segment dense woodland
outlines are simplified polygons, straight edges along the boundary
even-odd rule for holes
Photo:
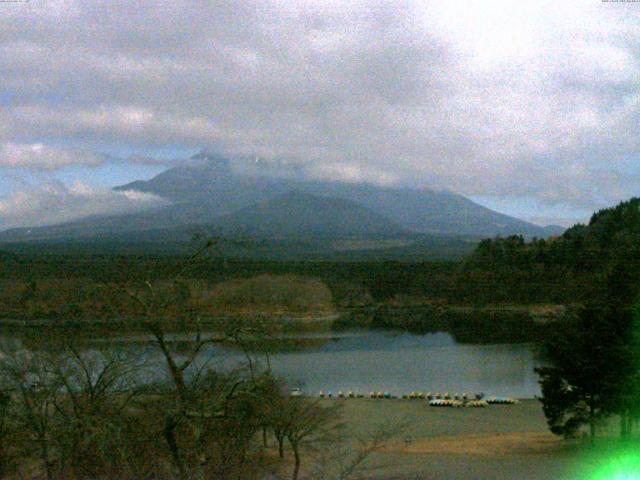
[[[560,238],[538,239],[528,242],[519,236],[483,240],[466,263],[467,271],[490,272],[494,275],[513,274],[516,283],[524,276],[533,280],[537,278],[560,281],[568,286],[564,289],[559,289],[560,295],[568,295],[566,301],[579,301],[603,293],[609,275],[617,275],[630,287],[640,279],[640,198],[634,198],[615,207],[601,210],[593,215],[588,225],[579,224],[569,229]],[[534,281],[531,285],[532,290],[541,286]]]
[[[467,264],[471,270],[501,272],[538,272],[561,279],[573,289],[581,288],[572,295],[573,306],[564,317],[553,325],[553,335],[546,338],[542,346],[550,362],[549,366],[538,369],[542,391],[543,408],[552,432],[567,437],[578,435],[584,425],[588,426],[589,436],[592,440],[596,437],[599,423],[614,415],[620,419],[620,435],[631,440],[635,424],[640,420],[640,244],[640,199],[635,198],[618,206],[600,211],[593,215],[588,225],[578,225],[568,230],[559,238],[526,242],[520,236],[483,241]],[[575,279],[589,279],[584,284]]]
[[[393,261],[340,262],[336,261],[276,261],[244,260],[222,257],[213,250],[190,269],[187,283],[192,281],[192,290],[203,282],[210,288],[221,282],[266,274],[311,277],[327,285],[337,308],[393,302],[416,302],[450,305],[482,306],[487,305],[579,304],[602,293],[610,275],[621,275],[632,285],[640,270],[640,199],[632,200],[594,214],[589,224],[574,226],[558,238],[526,240],[519,236],[483,240],[471,256],[459,261],[403,262]],[[93,314],[100,315],[99,296],[105,285],[116,283],[136,283],[150,278],[160,281],[172,278],[184,260],[184,255],[151,255],[81,254],[77,255],[0,253],[0,315],[4,317],[74,318],[91,308]]]

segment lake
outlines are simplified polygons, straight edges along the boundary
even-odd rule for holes
[[[304,390],[314,394],[321,390],[332,390],[335,394],[340,390],[367,393],[372,390],[388,391],[399,395],[412,391],[462,393],[484,392],[489,395],[513,396],[519,398],[531,398],[540,393],[536,375],[533,369],[541,363],[532,346],[527,344],[473,345],[456,343],[450,334],[441,332],[421,335],[390,331],[354,331],[328,335],[322,345],[310,346],[301,351],[276,353],[271,360],[274,371],[287,379],[293,384],[300,384]]]
[[[417,335],[401,331],[361,329],[357,330],[290,334],[271,349],[270,362],[275,373],[285,378],[291,386],[300,386],[308,394],[316,395],[320,390],[337,392],[350,390],[366,394],[370,391],[387,391],[398,396],[411,391],[460,393],[465,392],[472,394],[483,391],[487,395],[510,396],[521,398],[533,398],[540,393],[534,368],[543,363],[531,344],[486,344],[478,345],[457,343],[450,334],[442,332]],[[165,368],[159,353],[145,335],[130,335],[111,339],[108,348],[126,351],[143,359],[152,366],[155,375],[162,375]],[[244,360],[243,354],[236,350],[215,345],[204,350],[203,356],[213,355],[214,361],[210,364],[216,368],[233,368]],[[176,335],[171,338],[176,347],[188,340],[188,335]],[[92,341],[86,347],[96,346],[100,341]]]

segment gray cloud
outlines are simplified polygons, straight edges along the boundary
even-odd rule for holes
[[[48,170],[58,169],[70,165],[82,164],[95,166],[105,161],[105,157],[89,151],[76,151],[58,148],[40,143],[24,144],[19,144],[8,142],[0,145],[0,167],[9,168],[26,168]]]
[[[640,22],[636,5],[593,2],[514,2],[487,0],[483,2],[367,1],[243,0],[147,2],[142,5],[122,1],[32,2],[1,8],[0,82],[11,94],[11,101],[2,112],[0,143],[31,146],[52,138],[57,142],[115,142],[143,148],[152,146],[207,147],[232,154],[296,158],[308,175],[445,188],[469,195],[528,196],[549,204],[562,202],[589,209],[636,193],[639,179],[629,174],[628,163],[637,160],[640,144],[636,126],[640,123]],[[72,161],[69,156],[41,158],[24,162],[43,166]]]
[[[143,210],[162,205],[166,203],[163,199],[153,194],[131,191],[114,191],[107,189],[91,187],[78,182],[71,186],[67,186],[60,182],[50,180],[40,185],[24,186],[9,196],[0,199],[0,229],[24,226],[38,226],[55,224],[95,215],[103,215],[129,213]]]
[[[169,161],[142,155],[133,155],[123,158],[93,152],[87,149],[71,149],[39,143],[19,144],[8,142],[0,144],[0,168],[9,169],[23,168],[39,171],[51,171],[74,165],[97,166],[107,162],[123,162],[150,165],[165,165],[170,163]]]

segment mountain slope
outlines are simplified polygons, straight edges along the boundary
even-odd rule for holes
[[[501,235],[521,234],[531,237],[545,237],[562,232],[555,228],[542,227],[493,211],[457,194],[426,189],[411,189],[381,187],[373,185],[323,181],[306,181],[244,176],[233,172],[226,160],[222,157],[201,155],[194,157],[199,163],[173,168],[146,182],[136,182],[118,188],[133,189],[156,194],[185,205],[210,205],[211,209],[222,215],[258,202],[263,201],[292,190],[320,196],[338,198],[359,204],[395,222],[406,229],[418,232],[451,235],[466,235],[486,237]]]
[[[299,187],[308,192],[346,199],[360,204],[397,222],[407,229],[418,232],[451,235],[466,235],[488,237],[518,233],[528,236],[548,237],[544,228],[494,211],[475,203],[463,196],[449,192],[419,189],[384,188],[366,184],[350,184],[323,182],[306,182]]]
[[[136,190],[153,193],[171,201],[169,205],[133,214],[87,218],[64,224],[44,227],[15,229],[0,233],[0,242],[15,242],[110,237],[140,239],[145,231],[153,232],[185,231],[196,225],[216,226],[218,230],[229,232],[240,229],[277,237],[310,237],[314,236],[338,238],[403,236],[410,232],[434,235],[453,235],[475,237],[521,234],[527,237],[548,237],[550,230],[485,208],[460,195],[424,189],[387,188],[374,185],[324,181],[308,181],[252,176],[236,172],[224,157],[199,153],[180,166],[168,170],[147,181],[138,181],[116,188],[120,190]]]
[[[239,231],[247,232],[256,236],[276,239],[285,238],[387,238],[404,235],[408,232],[388,219],[357,204],[341,199],[316,196],[299,192],[290,192],[261,203],[247,207],[217,219],[215,223],[222,231],[231,233]]]
[[[114,188],[118,190],[135,190],[149,193],[162,192],[157,194],[179,205],[187,212],[193,210],[200,216],[206,209],[207,221],[214,218],[291,191],[291,186],[287,182],[275,179],[259,178],[234,173],[227,159],[217,156],[199,154],[190,158],[187,164],[167,170],[147,181],[137,181]]]

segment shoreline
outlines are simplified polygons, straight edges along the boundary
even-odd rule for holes
[[[31,328],[36,327],[69,328],[92,327],[143,327],[148,320],[129,318],[123,319],[73,319],[69,320],[40,318],[34,319],[0,318],[0,327],[10,327]],[[262,313],[254,315],[231,314],[212,317],[206,317],[199,321],[198,325],[210,327],[218,325],[222,322],[239,319],[244,320],[257,320],[263,318],[267,318],[287,324],[304,325],[329,322],[333,323],[340,318],[341,313],[328,314],[317,316],[284,316],[280,317],[276,314],[266,313]],[[174,320],[167,323],[173,326],[190,326],[194,322],[183,322],[179,320]]]
[[[525,400],[514,406],[494,406],[487,408],[431,408],[421,402],[380,402],[365,399],[354,402],[344,402],[343,415],[349,419],[347,430],[355,437],[375,431],[379,425],[402,425],[401,431],[387,442],[380,450],[373,453],[367,464],[380,467],[375,475],[363,477],[374,479],[403,479],[407,478],[465,480],[471,478],[475,480],[493,480],[515,478],[522,480],[575,479],[574,470],[582,444],[574,441],[566,441],[549,432],[541,405],[537,400]]]
[[[428,302],[408,303],[385,302],[371,305],[344,306],[333,311],[326,311],[315,313],[306,313],[279,311],[261,311],[257,312],[235,311],[205,315],[198,322],[202,325],[214,325],[219,322],[235,319],[254,320],[267,318],[287,325],[292,324],[298,325],[324,323],[334,323],[338,326],[368,326],[391,327],[409,330],[427,330],[464,321],[470,321],[503,325],[514,323],[529,327],[542,327],[560,318],[566,309],[564,305],[537,304],[525,305],[489,305],[478,307],[463,304],[455,305],[443,305]],[[48,318],[44,317],[0,317],[0,326],[32,327],[37,326],[67,327],[82,326],[117,326],[143,324],[145,320],[133,317],[125,318],[75,318],[67,319],[61,316]],[[181,320],[175,320],[174,324],[179,324]]]

